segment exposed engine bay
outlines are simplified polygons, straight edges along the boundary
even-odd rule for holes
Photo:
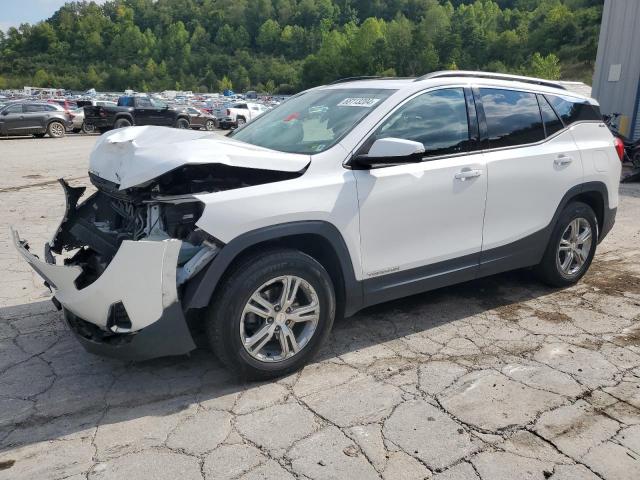
[[[73,252],[72,256],[64,259],[64,265],[81,266],[82,272],[75,281],[76,288],[81,289],[93,283],[105,270],[125,240],[148,240],[161,241],[174,238],[182,241],[178,259],[177,282],[180,286],[201,270],[215,255],[221,245],[216,239],[196,226],[205,206],[192,195],[199,193],[209,193],[240,188],[292,178],[300,174],[293,173],[215,165],[186,165],[167,173],[143,185],[121,190],[118,185],[90,173],[90,178],[97,191],[80,203],[87,187],[72,187],[61,179],[67,200],[67,209],[64,219],[49,247],[50,252],[60,255],[66,252]]]

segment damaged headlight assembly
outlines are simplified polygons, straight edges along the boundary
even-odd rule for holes
[[[217,254],[220,248],[215,239],[195,225],[203,210],[203,205],[191,195],[163,195],[152,188],[123,192],[99,178],[91,176],[97,190],[81,202],[86,192],[86,187],[73,187],[61,179],[66,201],[65,214],[52,240],[45,245],[44,261],[29,251],[29,245],[14,230],[13,235],[18,250],[54,293],[53,301],[58,308],[64,307],[65,316],[75,333],[84,340],[117,343],[127,336],[136,335],[172,312],[174,319],[172,331],[181,331],[185,339],[170,353],[185,353],[194,348],[180,305],[179,289],[207,265]],[[154,352],[145,356],[143,347],[142,353],[131,354],[133,359],[157,356]]]

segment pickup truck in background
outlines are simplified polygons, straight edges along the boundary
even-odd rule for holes
[[[173,109],[161,102],[146,96],[121,96],[118,101],[117,106],[93,105],[84,106],[84,123],[103,133],[112,129],[122,128],[135,125],[140,126],[146,125],[167,126],[186,129],[190,127],[190,118],[186,112]]]
[[[240,102],[235,104],[234,104],[227,109],[227,115],[219,121],[219,127],[225,129],[239,127],[253,120],[270,109],[262,104],[250,102]]]

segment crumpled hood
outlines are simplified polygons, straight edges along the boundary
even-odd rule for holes
[[[91,154],[89,172],[119,185],[120,190],[143,184],[165,173],[187,164],[222,164],[230,166],[289,172],[297,172],[302,170],[310,163],[310,156],[280,152],[241,142],[217,134],[164,127],[148,126],[118,129],[102,135],[97,141]]]

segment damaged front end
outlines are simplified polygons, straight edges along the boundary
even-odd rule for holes
[[[63,309],[67,322],[85,348],[91,352],[126,359],[143,359],[187,353],[195,348],[181,302],[181,293],[201,270],[214,260],[224,245],[196,225],[204,210],[204,204],[197,198],[199,194],[213,193],[291,179],[301,175],[308,164],[308,158],[274,152],[211,136],[204,137],[157,127],[132,127],[105,134],[97,142],[90,161],[90,179],[97,191],[87,196],[85,187],[72,187],[60,179],[66,198],[65,215],[52,240],[45,245],[44,259],[36,257],[15,230],[11,230],[16,248],[53,292],[55,305]]]
[[[29,245],[13,230],[14,241],[19,251],[54,293],[54,304],[63,308],[67,322],[84,346],[91,352],[127,359],[142,359],[187,353],[195,348],[179,299],[179,289],[214,258],[219,248],[214,239],[194,225],[202,212],[202,204],[189,195],[175,196],[161,194],[157,186],[121,192],[117,188],[93,176],[92,181],[99,189],[78,205],[86,187],[72,187],[60,179],[66,195],[66,213],[51,242],[45,244],[44,261],[29,251]]]

